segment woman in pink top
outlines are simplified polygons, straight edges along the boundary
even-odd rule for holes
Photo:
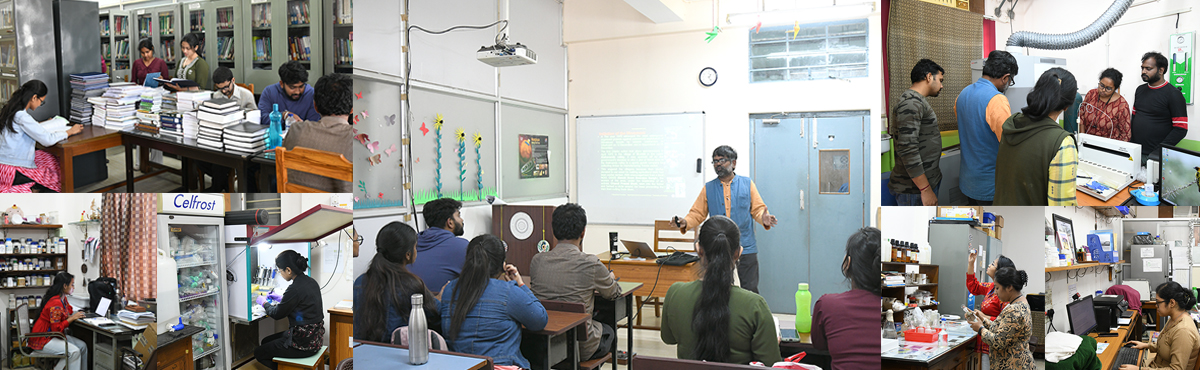
[[[169,79],[169,71],[166,62],[161,59],[154,56],[154,47],[152,41],[148,39],[143,39],[139,44],[138,48],[141,58],[133,63],[132,70],[134,82],[139,85],[143,85],[147,74],[156,72],[160,73],[160,78]]]
[[[879,307],[881,287],[878,281],[879,268],[881,261],[881,235],[879,229],[867,227],[858,230],[849,238],[841,265],[842,273],[850,282],[850,290],[843,293],[826,294],[819,298],[813,309],[811,340],[817,349],[830,351],[833,370],[859,369],[878,369],[882,366],[879,351]]]

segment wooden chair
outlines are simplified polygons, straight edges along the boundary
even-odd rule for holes
[[[540,301],[545,309],[550,310],[566,312],[587,313],[585,304],[546,300]],[[606,353],[603,357],[579,362],[579,368],[589,370],[597,369],[612,358],[612,353]],[[583,324],[585,330],[576,331],[577,344],[587,339],[589,327],[587,323]],[[566,361],[553,366],[556,368],[571,368],[571,364]],[[590,357],[591,354],[580,353],[580,357]]]
[[[282,193],[320,193],[329,191],[317,189],[288,182],[288,170],[294,170],[349,182],[353,180],[353,164],[341,154],[300,147],[290,150],[283,147],[276,147],[275,152],[277,183],[277,192]]]
[[[272,360],[277,364],[279,369],[284,370],[323,370],[329,361],[328,350],[328,346],[322,346],[315,355],[304,358],[284,358],[276,357]]]
[[[252,94],[255,92],[254,85],[253,83],[234,83],[238,86],[245,88],[251,92]]]
[[[668,252],[672,251],[695,252],[694,244],[696,239],[696,226],[689,231],[681,236],[678,235],[680,229],[674,225],[671,220],[656,220],[654,223],[654,236],[653,247],[655,252]],[[642,307],[643,301],[652,305],[655,311],[655,317],[661,317],[662,300],[657,297],[636,297],[636,307]],[[676,244],[687,243],[692,245],[682,249],[660,245],[666,243]],[[642,326],[642,316],[639,314],[636,321],[638,326]],[[666,232],[667,237],[663,236],[662,232]]]

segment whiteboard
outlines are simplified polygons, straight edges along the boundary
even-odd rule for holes
[[[704,147],[705,113],[695,113],[576,117],[577,139],[578,201],[587,211],[590,223],[614,224],[652,225],[655,220],[669,220],[674,215],[685,216],[705,184],[703,168],[711,165]],[[701,168],[696,168],[699,159]]]

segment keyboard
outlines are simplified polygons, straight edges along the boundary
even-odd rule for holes
[[[1138,365],[1139,350],[1122,346],[1114,359],[1112,369],[1117,370],[1122,365],[1128,364],[1131,365]]]

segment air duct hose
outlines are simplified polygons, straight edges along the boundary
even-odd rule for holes
[[[1054,50],[1062,50],[1078,48],[1095,40],[1109,30],[1128,9],[1134,0],[1116,0],[1095,22],[1083,29],[1072,33],[1062,34],[1046,34],[1023,31],[1012,34],[1008,39],[1006,44],[1008,48],[1015,48],[1026,47],[1035,49]]]

